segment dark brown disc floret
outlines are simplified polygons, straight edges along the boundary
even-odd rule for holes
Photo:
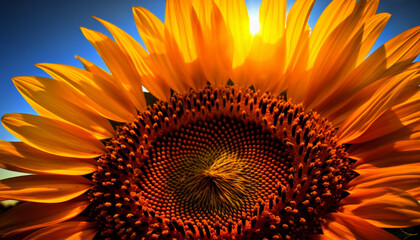
[[[222,89],[208,87],[201,91],[191,91],[187,94],[176,94],[167,102],[157,102],[139,115],[137,121],[120,126],[114,139],[109,140],[107,145],[108,153],[100,158],[98,170],[93,176],[95,187],[90,194],[91,206],[90,214],[97,222],[101,238],[120,239],[307,239],[311,234],[320,233],[320,225],[326,213],[334,211],[345,194],[346,185],[355,174],[350,170],[351,162],[343,146],[337,145],[335,130],[330,123],[312,111],[305,112],[303,107],[269,94],[229,87]]]

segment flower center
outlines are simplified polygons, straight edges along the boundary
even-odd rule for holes
[[[344,195],[346,185],[354,175],[350,170],[351,162],[348,158],[344,148],[336,143],[335,130],[330,123],[314,112],[305,112],[302,107],[272,95],[230,87],[220,90],[209,87],[202,91],[174,95],[169,102],[157,102],[138,116],[138,121],[124,125],[118,128],[116,137],[107,143],[109,153],[100,157],[98,170],[93,176],[95,186],[90,195],[92,204],[91,215],[97,223],[103,238],[139,239],[172,238],[199,239],[203,238],[222,239],[288,238],[293,239],[302,238],[320,231],[320,224],[325,214],[335,210],[338,202]]]

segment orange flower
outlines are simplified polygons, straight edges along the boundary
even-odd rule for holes
[[[413,28],[393,38],[369,56],[370,50],[389,18],[389,13],[376,13],[378,0],[334,0],[325,10],[312,31],[306,23],[315,0],[297,0],[286,16],[286,0],[262,0],[259,19],[260,29],[254,36],[249,29],[249,19],[244,1],[201,0],[167,1],[164,24],[146,9],[139,7],[133,9],[136,24],[148,51],[119,28],[103,20],[98,19],[112,34],[115,41],[98,32],[82,28],[83,33],[101,55],[111,73],[78,56],[86,70],[60,64],[37,64],[53,78],[17,77],[12,80],[19,91],[40,116],[17,113],[5,114],[2,119],[2,124],[22,142],[0,142],[1,168],[33,174],[2,180],[0,184],[0,198],[24,201],[0,216],[0,237],[16,239],[92,239],[96,236],[102,239],[397,239],[380,228],[403,228],[420,224],[420,171],[419,152],[420,64],[412,62],[420,51],[420,27]],[[151,92],[142,92],[142,85]]]

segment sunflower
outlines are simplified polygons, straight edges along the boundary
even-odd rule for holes
[[[3,116],[2,124],[22,142],[0,142],[1,168],[32,174],[1,180],[0,198],[23,201],[0,216],[0,237],[14,239],[329,239],[397,239],[382,228],[404,228],[420,224],[420,169],[419,154],[420,64],[414,60],[420,51],[420,27],[406,30],[367,56],[390,16],[386,13],[376,14],[378,0],[334,0],[326,8],[312,30],[307,22],[315,0],[297,0],[286,15],[286,0],[263,0],[259,12],[260,31],[254,35],[249,30],[250,21],[244,1],[200,0],[170,1],[166,5],[165,24],[143,7],[133,7],[135,22],[147,50],[125,32],[108,22],[97,18],[111,33],[114,40],[101,33],[83,28],[83,33],[103,59],[110,73],[78,56],[85,69],[59,64],[38,64],[51,78],[27,76],[13,78],[15,86],[39,115],[12,113]]]

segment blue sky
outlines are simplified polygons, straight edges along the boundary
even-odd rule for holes
[[[112,23],[123,29],[140,41],[132,16],[131,7],[136,5],[145,7],[163,20],[164,15],[165,1],[161,0],[148,1],[144,0],[62,0],[58,1],[50,0],[2,0],[0,11],[1,36],[0,43],[0,115],[10,112],[16,112],[35,113],[20,95],[13,85],[11,80],[12,76],[47,76],[43,72],[34,66],[34,64],[44,62],[58,63],[81,66],[73,55],[78,55],[88,59],[103,67],[103,63],[88,41],[84,39],[79,27],[81,26],[107,33],[106,29],[90,16],[96,16]],[[378,12],[390,12],[392,16],[387,26],[374,48],[378,47],[386,41],[405,30],[420,24],[420,0],[381,0]],[[315,6],[310,19],[310,25],[313,26],[316,20],[330,0],[318,0]],[[247,0],[249,11],[254,14],[258,12],[260,0]],[[0,140],[17,140],[0,125]],[[290,9],[292,1],[289,1],[288,5]]]

